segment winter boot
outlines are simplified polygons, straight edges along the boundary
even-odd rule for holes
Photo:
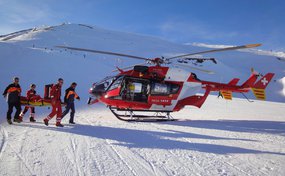
[[[56,126],[59,127],[63,127],[65,126],[60,123],[60,122],[56,122]]]
[[[19,116],[18,118],[21,123],[23,120],[23,116]]]
[[[14,120],[12,121],[19,123],[23,122],[18,118],[14,118]]]
[[[75,122],[71,121],[69,121],[69,124],[77,124]]]
[[[23,121],[24,113],[22,111],[19,116],[19,120],[22,122]]]
[[[48,126],[49,124],[48,125],[49,120],[45,118],[44,120],[43,120],[45,125]]]
[[[30,122],[35,122],[37,121],[33,118],[35,117],[30,117]]]
[[[11,119],[7,119],[7,121],[9,125],[13,124]]]

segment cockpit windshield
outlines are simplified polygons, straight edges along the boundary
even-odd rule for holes
[[[118,78],[116,77],[118,76],[110,77],[111,76],[107,77],[98,83],[96,83],[97,86],[101,85],[99,86],[104,89],[106,91],[108,88],[113,82],[114,81]]]
[[[117,80],[118,77],[121,77],[119,76],[110,76],[105,78],[101,81],[93,84],[92,88],[90,90],[93,95],[100,95],[102,93],[106,92],[113,83],[116,79]]]
[[[109,76],[105,78],[101,81],[93,84],[93,90],[99,91],[100,90],[102,92],[106,91],[108,88],[117,78],[116,76]]]

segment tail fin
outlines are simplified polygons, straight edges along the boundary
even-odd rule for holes
[[[273,77],[274,75],[274,73],[268,73],[264,76],[257,82],[252,86],[251,85],[251,89],[257,99],[261,100],[265,100],[266,99],[265,90],[268,85]]]

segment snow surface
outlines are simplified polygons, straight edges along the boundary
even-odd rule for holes
[[[219,99],[215,96],[210,96],[203,109],[187,108],[180,112],[172,114],[180,121],[170,122],[149,123],[137,122],[131,123],[119,121],[106,109],[97,105],[77,112],[76,117],[77,125],[67,125],[63,128],[58,128],[51,124],[48,128],[41,123],[29,123],[27,117],[24,123],[12,125],[2,124],[0,128],[0,175],[136,175],[140,176],[163,175],[259,175],[285,175],[285,125],[284,112],[285,104],[259,101],[252,103],[239,99],[230,102]],[[46,115],[41,115],[36,119],[40,121]],[[62,123],[67,124],[67,116]]]
[[[282,92],[284,84],[284,62],[279,61],[274,57],[236,51],[217,53],[205,56],[218,58],[218,65],[207,63],[200,68],[214,70],[216,75],[208,75],[195,71],[199,78],[222,82],[228,82],[234,77],[241,77],[241,82],[246,80],[250,73],[250,68],[253,67],[261,73],[272,72],[277,73],[267,90],[268,100],[276,102],[265,102],[257,101],[250,103],[243,99],[236,98],[232,101],[225,101],[212,96],[207,100],[205,105],[200,109],[189,107],[172,115],[181,121],[158,123],[129,123],[118,121],[105,107],[98,105],[87,107],[88,90],[91,84],[110,74],[115,65],[122,67],[138,63],[138,61],[101,55],[70,51],[56,48],[57,45],[63,45],[124,53],[146,57],[169,56],[205,50],[205,48],[177,44],[149,36],[113,31],[91,26],[74,24],[62,24],[64,25],[25,30],[0,37],[0,90],[4,91],[5,87],[10,83],[13,76],[19,76],[22,89],[26,91],[31,83],[37,84],[37,92],[43,96],[43,85],[56,82],[58,77],[63,77],[65,81],[64,88],[74,81],[78,83],[77,91],[81,97],[81,101],[76,103],[77,108],[76,119],[77,125],[73,126],[67,124],[68,116],[62,122],[67,125],[63,128],[56,128],[53,123],[49,128],[43,125],[42,120],[51,109],[41,108],[36,109],[38,123],[33,124],[26,122],[9,126],[6,122],[6,103],[4,99],[0,99],[0,175],[285,175],[284,167],[285,161],[285,127],[284,108],[285,96]],[[252,94],[247,95],[252,98]]]
[[[279,80],[282,84],[283,85],[283,89],[282,92],[285,97],[285,77],[283,77],[283,78]]]

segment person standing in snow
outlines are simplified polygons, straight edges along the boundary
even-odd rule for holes
[[[18,77],[14,77],[13,82],[12,84],[8,85],[3,94],[4,97],[7,98],[8,107],[7,116],[7,121],[10,125],[12,124],[11,117],[12,112],[14,107],[16,108],[16,112],[14,116],[14,122],[18,122],[18,123],[22,122],[19,120],[19,115],[21,111],[20,96],[21,92],[21,88],[19,84],[19,79]]]
[[[61,78],[59,78],[57,84],[54,84],[51,89],[50,96],[51,98],[52,112],[43,120],[45,125],[48,126],[48,122],[56,115],[57,115],[56,120],[56,126],[59,127],[63,127],[63,125],[61,123],[62,110],[61,105],[61,88],[63,84],[63,79]]]
[[[65,90],[64,104],[65,102],[66,104],[65,111],[63,112],[62,117],[62,118],[67,114],[69,113],[69,110],[71,110],[69,122],[71,124],[75,124],[74,119],[75,110],[74,99],[76,99],[80,100],[80,98],[75,91],[75,89],[77,85],[77,83],[73,82],[69,88]]]
[[[35,84],[31,84],[30,88],[31,89],[27,91],[26,94],[28,101],[29,102],[33,101],[37,101],[42,98],[38,95],[37,95],[35,90],[36,86]],[[33,106],[25,106],[24,110],[21,113],[19,117],[19,118],[22,122],[24,116],[26,112],[30,109],[30,122],[36,122],[35,118],[34,120],[35,114],[35,107]]]
[[[223,99],[223,96],[220,90],[217,98],[222,97]]]

